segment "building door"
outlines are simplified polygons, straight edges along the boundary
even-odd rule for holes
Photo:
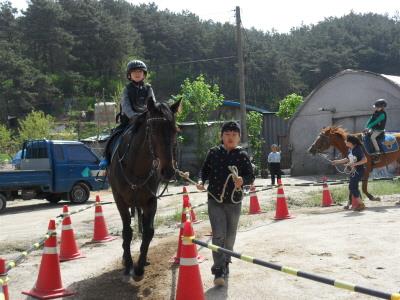
[[[280,145],[281,151],[281,169],[289,169],[291,166],[291,154],[289,150],[289,139],[287,135],[278,135],[278,144]]]

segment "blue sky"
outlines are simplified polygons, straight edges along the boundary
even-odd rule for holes
[[[187,10],[199,15],[203,19],[211,19],[217,21],[234,23],[234,10],[237,5],[241,7],[242,22],[245,28],[254,27],[259,30],[268,31],[274,29],[279,32],[288,32],[290,28],[299,26],[302,24],[315,24],[331,16],[342,16],[349,13],[352,10],[357,13],[363,13],[372,12],[382,14],[387,14],[392,17],[399,14],[400,6],[396,0],[337,0],[333,1],[315,0],[302,0],[304,1],[292,0],[266,1],[260,0],[238,0],[234,1],[228,0],[169,0],[139,1],[127,0],[135,4],[153,2],[157,4],[160,9],[168,9],[175,12]],[[23,0],[11,0],[14,6],[20,9],[25,9],[27,6],[27,1]]]

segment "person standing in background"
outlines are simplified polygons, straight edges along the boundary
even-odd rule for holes
[[[271,151],[268,156],[268,165],[271,177],[271,185],[275,185],[275,177],[280,180],[282,174],[280,162],[281,162],[281,153],[279,148],[276,144],[272,144],[271,147]]]

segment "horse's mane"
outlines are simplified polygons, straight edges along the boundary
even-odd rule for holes
[[[157,112],[168,120],[168,121],[173,122],[174,120],[174,115],[171,110],[167,103],[161,102],[155,102],[155,106],[156,112]],[[148,112],[147,108],[144,112],[139,115],[138,120],[139,123],[143,123],[145,120]]]
[[[329,134],[337,134],[341,136],[345,139],[349,133],[348,132],[348,131],[340,126],[329,126],[324,128],[323,128],[321,132],[324,134],[328,135]]]
[[[164,116],[167,120],[172,122],[174,119],[174,115],[171,110],[167,103],[161,102],[156,102],[155,105],[155,107],[157,111],[158,112]]]

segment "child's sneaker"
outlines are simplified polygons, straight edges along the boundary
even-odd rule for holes
[[[225,284],[225,275],[224,270],[221,269],[223,268],[216,268],[218,269],[214,269],[212,273],[214,274],[214,285],[217,286],[224,286]]]
[[[214,285],[217,286],[224,286],[225,284],[225,274],[223,273],[219,274],[215,274],[214,281]]]

